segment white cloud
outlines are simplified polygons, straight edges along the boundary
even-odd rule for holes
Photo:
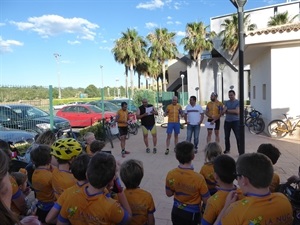
[[[100,27],[96,24],[92,23],[85,19],[76,17],[72,18],[64,18],[60,16],[56,15],[44,15],[40,17],[32,17],[28,18],[27,22],[19,22],[11,21],[11,23],[17,26],[20,31],[29,30],[35,32],[39,35],[44,38],[48,38],[51,36],[55,36],[66,33],[71,34],[76,34],[78,39],[94,40],[96,34],[94,30]]]
[[[73,45],[80,44],[82,42],[80,42],[76,40],[77,41],[72,41],[68,40],[67,42],[68,44]]]
[[[167,17],[168,20],[172,20],[172,17],[170,16]]]
[[[7,25],[4,23],[2,23],[0,22],[0,27],[3,26]]]
[[[182,31],[177,31],[176,35],[179,36],[184,36],[182,37],[186,36],[186,32]]]
[[[173,24],[173,21],[167,21],[168,26],[169,25]]]
[[[15,40],[3,40],[1,36],[0,37],[0,53],[2,53],[13,52],[12,47],[17,46],[23,46],[23,43]]]
[[[150,22],[146,23],[146,26],[144,26],[148,29],[151,29],[157,27],[158,27],[158,25],[154,23]]]
[[[179,21],[175,21],[176,26],[177,25],[181,25],[182,23]]]
[[[107,40],[103,40],[102,43],[108,43],[108,41]]]
[[[139,8],[144,9],[153,10],[158,8],[162,8],[163,7],[165,3],[161,0],[151,0],[151,1],[144,3],[140,3],[135,7],[139,9],[141,9]]]

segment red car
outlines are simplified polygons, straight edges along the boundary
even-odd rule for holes
[[[102,119],[102,110],[98,107],[94,105],[84,104],[78,104],[76,105],[72,105],[66,106],[61,109],[57,111],[56,115],[60,117],[64,118],[70,121],[71,127],[84,127],[89,126],[96,122],[97,122]],[[105,111],[104,114],[105,119],[108,120],[112,117],[116,117],[116,113],[107,111]]]

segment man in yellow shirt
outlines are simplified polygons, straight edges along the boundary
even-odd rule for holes
[[[163,116],[168,116],[168,124],[166,134],[167,132],[166,147],[165,155],[168,155],[169,153],[170,140],[172,135],[173,129],[174,131],[174,145],[176,146],[178,142],[178,135],[180,132],[180,116],[182,116],[182,112],[183,113],[181,105],[176,102],[178,102],[178,98],[175,96],[173,96],[172,100],[172,104],[169,104],[166,109],[165,115]]]
[[[121,148],[121,152],[123,159],[126,155],[124,154],[128,154],[130,153],[129,151],[125,151],[126,138],[128,131],[128,122],[129,118],[128,115],[127,104],[126,102],[122,102],[121,105],[121,109],[117,111],[116,121],[118,122],[118,126],[119,130],[121,143],[120,142]]]
[[[214,132],[215,134],[215,140],[218,144],[220,141],[219,133],[220,123],[220,118],[222,114],[223,107],[223,103],[218,101],[217,97],[218,97],[217,93],[213,92],[210,97],[211,100],[207,105],[206,109],[205,114],[208,118],[208,120],[206,120],[212,124],[215,124]],[[207,143],[211,142],[211,138],[213,129],[212,128],[208,128],[207,131]]]

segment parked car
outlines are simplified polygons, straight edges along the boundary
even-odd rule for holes
[[[10,129],[2,126],[1,124],[0,126],[0,139],[13,144],[21,144],[26,143],[30,144],[34,142],[34,138],[36,134],[36,133],[29,132],[21,130],[14,129]]]
[[[122,102],[126,102],[128,105],[128,111],[129,109],[129,104],[131,104],[131,110],[129,111],[136,112],[137,110],[137,108],[134,104],[133,100],[129,99],[115,99],[111,100],[107,100],[110,102],[116,105],[120,108],[121,108],[121,104]]]
[[[116,105],[108,101],[103,101],[104,105],[104,111],[116,112],[121,108]],[[101,110],[102,108],[102,100],[95,100],[97,101],[93,101],[86,103],[89,104],[98,106]]]
[[[65,104],[58,105],[54,105],[53,108],[54,110],[58,110],[61,109],[66,106],[80,104],[85,104],[86,102],[81,101],[78,101],[74,102],[69,102]]]
[[[20,104],[10,104],[6,105],[0,105],[0,124],[5,127],[9,128],[25,130],[37,133],[41,133],[51,128],[50,125],[50,114],[36,107],[30,105]],[[56,132],[59,130],[66,131],[70,130],[71,127],[69,121],[63,118],[55,116],[53,118],[53,131]]]
[[[97,122],[102,119],[102,109],[96,106],[97,105],[82,104],[78,104],[76,105],[66,106],[57,112],[56,115],[69,120],[72,127],[83,127],[90,126],[94,123]],[[112,117],[113,117],[117,116],[115,112],[105,111],[104,114],[105,119],[108,120]]]

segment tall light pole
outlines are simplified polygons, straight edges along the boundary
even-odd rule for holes
[[[181,74],[182,84],[182,89],[181,87],[182,91],[182,108],[184,105],[184,79],[185,75],[183,74]]]
[[[239,95],[240,107],[239,128],[240,143],[239,146],[239,153],[244,153],[245,151],[245,135],[244,114],[244,49],[245,45],[244,24],[244,5],[246,4],[247,0],[230,0],[233,5],[237,8],[238,14],[238,21],[239,41]]]
[[[100,65],[101,73],[102,86],[101,93],[101,98],[102,102],[101,104],[102,108],[101,106],[102,112],[102,117],[103,123],[105,118],[104,117],[104,91],[103,76],[103,67],[104,66]]]
[[[117,90],[117,96],[119,99],[119,85],[118,87],[119,78],[116,78],[116,82]]]
[[[59,65],[60,61],[59,59],[61,56],[60,54],[56,53],[54,53],[54,56],[56,60],[57,66],[57,70],[58,86],[58,98],[61,99],[61,94],[60,79],[60,69]]]
[[[222,103],[224,103],[224,83],[223,74],[226,64],[224,63],[219,63],[218,66],[221,71],[221,89],[222,99]]]

